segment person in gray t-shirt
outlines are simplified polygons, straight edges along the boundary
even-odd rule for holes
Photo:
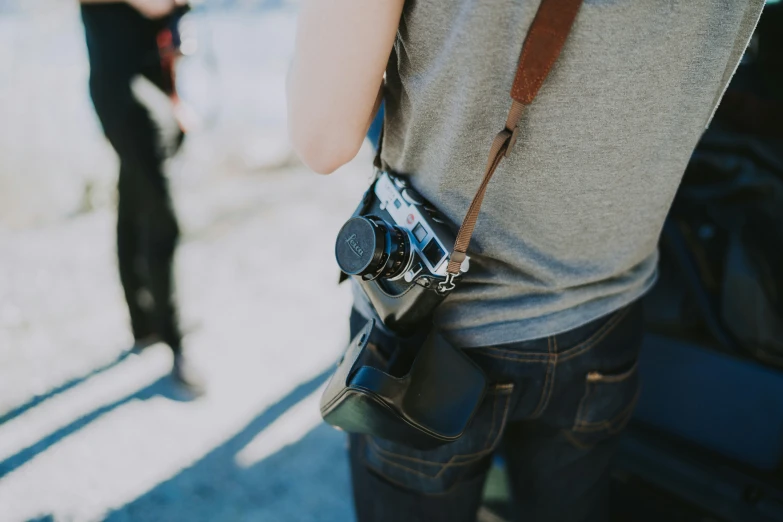
[[[485,421],[477,420],[463,439],[429,454],[367,437],[351,437],[356,491],[374,498],[380,512],[357,500],[360,520],[399,520],[394,514],[406,513],[406,520],[472,520],[488,458],[505,438],[517,452],[509,459],[517,500],[535,520],[600,519],[598,484],[604,482],[611,443],[632,412],[636,393],[635,357],[642,328],[635,302],[655,283],[659,234],[687,162],[737,66],[763,7],[763,0],[740,0],[732,2],[651,0],[644,2],[593,0],[583,4],[559,58],[535,101],[524,112],[516,148],[500,165],[488,189],[470,250],[471,268],[460,287],[437,309],[433,325],[481,365],[490,381],[501,386],[487,400]],[[354,157],[382,97],[386,104],[382,159],[392,170],[408,175],[414,187],[455,223],[461,223],[479,183],[492,138],[503,125],[510,103],[509,93],[521,47],[540,2],[407,1],[305,0],[302,4],[295,56],[289,78],[289,128],[294,145],[304,162],[317,172],[330,173]],[[373,317],[372,309],[362,295],[357,295],[354,316]],[[395,341],[389,338],[387,352],[394,352]],[[426,494],[439,494],[440,504]]]

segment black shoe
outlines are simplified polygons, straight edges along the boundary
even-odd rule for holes
[[[187,362],[181,352],[178,351],[174,353],[174,360],[171,375],[173,380],[180,386],[184,388],[190,393],[196,396],[204,395],[205,391],[205,386],[202,379]]]

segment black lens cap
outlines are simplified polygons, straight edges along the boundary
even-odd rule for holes
[[[376,272],[382,267],[378,266],[384,254],[386,238],[386,231],[366,217],[354,217],[347,221],[338,234],[335,249],[336,260],[341,270],[350,275],[363,275]]]

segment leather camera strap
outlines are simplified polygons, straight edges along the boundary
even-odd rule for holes
[[[453,280],[460,272],[460,266],[465,259],[488,184],[502,159],[510,153],[517,139],[518,126],[524,107],[532,103],[559,55],[583,0],[542,0],[523,45],[516,74],[511,91],[512,104],[503,130],[499,132],[492,143],[483,179],[473,200],[457,236],[454,249],[449,259],[447,280],[442,290],[447,291],[453,289]]]

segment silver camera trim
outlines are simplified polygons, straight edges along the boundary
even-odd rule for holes
[[[420,205],[411,200],[410,194],[406,197],[402,190],[413,190],[402,182],[396,184],[386,172],[381,172],[374,186],[374,191],[381,208],[391,216],[397,226],[405,230],[408,235],[413,250],[432,274],[443,277],[447,275],[447,268],[450,249],[446,247],[434,231],[429,222],[431,218],[418,209]],[[436,266],[433,266],[422,250],[434,240],[444,254]],[[412,254],[405,270],[397,279],[404,277],[407,282],[412,282],[422,270],[413,273],[411,267],[413,260]],[[423,240],[419,241],[413,232],[417,225],[421,226],[426,233]],[[396,202],[401,203],[398,207]]]

